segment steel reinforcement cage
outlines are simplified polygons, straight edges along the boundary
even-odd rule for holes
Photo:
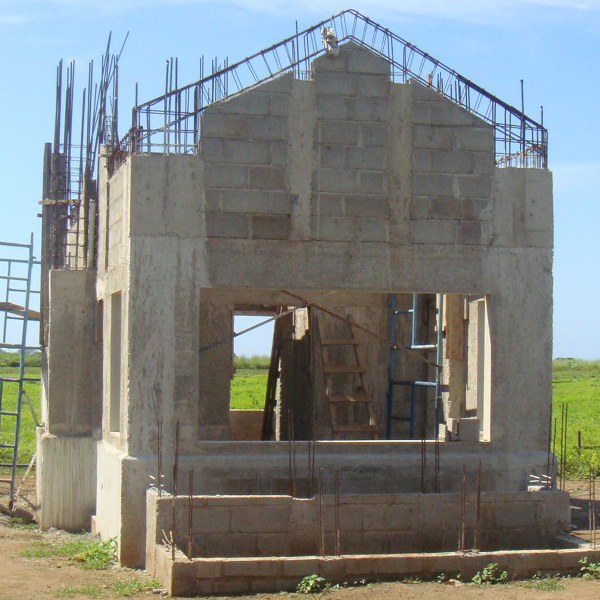
[[[177,73],[176,62],[167,63],[164,94],[132,109],[132,128],[113,148],[109,158],[109,171],[113,172],[129,155],[154,153],[169,154],[193,154],[198,152],[202,110],[215,102],[235,96],[287,72],[293,72],[296,78],[310,79],[310,61],[327,51],[321,40],[321,29],[332,28],[339,44],[350,40],[390,62],[392,82],[416,81],[435,90],[442,95],[488,123],[494,128],[496,165],[547,169],[547,131],[541,124],[526,116],[524,112],[504,102],[390,31],[354,10],[346,10],[247,58],[232,65],[219,65],[213,61],[211,74],[183,87],[177,87]]]

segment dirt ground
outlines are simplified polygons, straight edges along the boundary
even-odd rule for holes
[[[15,526],[9,517],[0,516],[0,600],[40,600],[56,598],[121,600],[125,597],[115,590],[115,582],[137,582],[137,587],[142,589],[129,596],[136,598],[161,597],[165,595],[163,590],[150,582],[150,578],[143,572],[126,569],[114,568],[104,571],[86,570],[70,558],[62,557],[35,558],[21,556],[24,551],[33,549],[43,541],[66,540],[71,535],[60,531],[42,532]],[[411,583],[405,582],[375,583],[353,588],[331,589],[324,594],[320,593],[310,596],[286,593],[274,594],[263,594],[252,597],[237,597],[241,600],[285,600],[291,598],[325,598],[329,600],[398,600],[455,599],[508,600],[517,599],[588,600],[600,598],[600,581],[574,578],[539,583],[515,582],[504,585],[489,585],[479,586],[457,583]],[[573,493],[573,522],[580,530],[588,527],[588,490],[586,482],[569,482],[568,487]],[[583,532],[581,538],[590,532]]]

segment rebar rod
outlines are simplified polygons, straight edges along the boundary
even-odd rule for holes
[[[335,552],[336,556],[340,556],[341,551],[340,542],[340,510],[339,487],[339,468],[335,467],[333,470],[334,486],[334,516],[335,538]]]
[[[157,479],[156,483],[158,495],[160,499],[162,492],[162,418],[157,419]]]
[[[477,477],[476,482],[476,502],[475,517],[474,532],[473,551],[478,553],[479,549],[479,531],[481,508],[481,458],[478,463]]]
[[[324,518],[323,495],[324,492],[323,487],[324,484],[323,479],[323,469],[321,466],[319,469],[319,552],[320,556],[325,556],[325,527]]]
[[[175,444],[174,453],[173,476],[172,512],[172,559],[174,562],[176,549],[175,542],[176,520],[176,499],[178,492],[177,485],[178,481],[178,466],[179,444],[179,431],[180,425],[178,420],[175,427]]]
[[[464,552],[465,548],[465,523],[466,501],[465,491],[466,481],[466,467],[463,462],[462,469],[461,485],[460,506],[460,522],[459,531],[458,548],[458,552]]]
[[[188,472],[188,531],[187,550],[188,560],[192,560],[192,550],[193,528],[193,469],[189,469]]]
[[[426,460],[426,443],[425,439],[421,439],[421,493],[424,494],[425,492],[425,482]]]

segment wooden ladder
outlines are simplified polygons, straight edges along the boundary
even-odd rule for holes
[[[337,331],[344,331],[340,337],[330,332],[332,328],[326,326],[325,319],[319,317],[318,322],[325,385],[330,415],[333,439],[351,439],[346,435],[361,434],[369,435],[373,439],[378,439],[378,429],[374,414],[371,396],[366,393],[364,382],[366,371],[361,364],[358,351],[359,341],[354,335],[351,323],[340,320],[336,325]]]

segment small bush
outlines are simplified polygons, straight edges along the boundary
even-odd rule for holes
[[[321,592],[325,590],[327,584],[324,578],[317,575],[313,574],[303,578],[298,585],[296,591],[302,594],[313,594]]]
[[[600,563],[588,563],[587,557],[585,557],[579,561],[580,566],[580,573],[583,578],[590,579],[600,579]]]
[[[506,583],[508,579],[508,575],[506,571],[501,569],[497,563],[490,563],[480,571],[473,577],[472,582],[477,585],[494,584],[499,584]]]

